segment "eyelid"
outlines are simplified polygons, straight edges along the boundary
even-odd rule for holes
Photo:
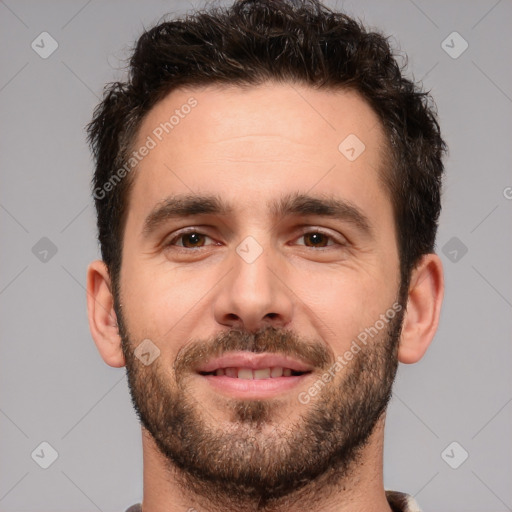
[[[314,233],[318,233],[323,235],[327,237],[334,242],[334,243],[325,247],[318,247],[315,249],[324,249],[327,247],[331,247],[334,245],[347,246],[349,243],[348,239],[342,235],[338,233],[339,236],[334,235],[333,233],[322,228],[318,228],[314,226],[306,226],[301,230],[301,234],[296,238],[301,238],[307,234]],[[304,245],[303,243],[298,245]]]
[[[319,233],[329,238],[333,243],[323,247],[312,247],[316,250],[334,246],[334,245],[345,246],[349,244],[347,238],[340,234],[337,236],[331,232],[322,228],[307,225],[301,228],[300,235],[294,238],[294,240],[301,238],[310,233]],[[202,228],[198,227],[187,227],[173,233],[168,241],[164,241],[163,246],[165,247],[172,246],[189,251],[194,250],[196,251],[204,248],[207,246],[203,246],[192,248],[187,248],[174,243],[187,234],[194,233],[201,235],[212,240],[214,239],[202,231]],[[309,247],[304,244],[297,244],[305,247]],[[210,245],[219,245],[217,244],[207,244]]]
[[[201,228],[195,227],[190,227],[177,231],[172,234],[170,239],[166,240],[162,245],[165,247],[171,246],[181,248],[179,249],[184,249],[188,251],[192,250],[191,248],[187,248],[179,245],[176,245],[175,242],[185,235],[192,233],[198,234],[210,239],[210,241],[214,239],[208,235],[201,230]],[[193,250],[203,249],[206,246],[199,247],[193,248]],[[213,245],[212,243],[208,245]]]

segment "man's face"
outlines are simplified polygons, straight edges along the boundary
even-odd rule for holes
[[[141,127],[133,149],[146,145],[150,137],[156,144],[136,167],[125,227],[118,314],[132,396],[143,423],[168,461],[203,482],[222,482],[228,491],[272,497],[281,496],[332,470],[347,471],[377,423],[385,407],[396,370],[396,349],[402,314],[386,316],[397,299],[399,288],[399,261],[391,200],[379,177],[384,164],[385,137],[377,116],[357,94],[344,91],[316,91],[306,87],[267,84],[246,90],[209,88],[174,91],[150,111]],[[161,351],[156,360],[147,366],[133,355],[136,347],[147,338]],[[179,122],[166,134],[161,127],[179,109]],[[196,107],[183,109],[191,97],[198,101]],[[201,195],[199,205],[188,199]]]

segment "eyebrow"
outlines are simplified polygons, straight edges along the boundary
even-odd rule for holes
[[[348,222],[352,224],[366,236],[371,236],[374,230],[368,218],[359,207],[348,201],[330,196],[317,197],[305,194],[296,193],[287,195],[277,200],[266,201],[271,214],[276,220],[291,216],[318,216],[331,218]],[[144,237],[148,237],[162,225],[170,219],[183,218],[198,215],[214,215],[226,217],[232,213],[234,208],[219,197],[214,195],[206,195],[186,194],[171,196],[159,203],[145,219],[142,233]]]
[[[211,196],[189,194],[173,196],[167,198],[156,206],[150,214],[146,217],[142,233],[146,238],[161,225],[170,219],[179,218],[197,215],[206,215],[208,214],[222,216],[226,216],[232,212],[232,208],[227,205],[222,199],[216,196]]]
[[[367,236],[372,236],[373,232],[372,226],[368,218],[361,209],[349,201],[326,195],[319,197],[296,193],[288,195],[277,201],[267,203],[274,217],[279,218],[283,218],[287,216],[318,216],[336,219],[351,223],[360,231]]]

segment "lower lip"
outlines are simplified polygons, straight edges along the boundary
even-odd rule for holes
[[[221,392],[226,393],[233,397],[240,398],[268,398],[293,389],[299,386],[310,374],[306,373],[298,376],[280,377],[264,379],[242,379],[224,376],[206,375],[199,375],[203,378],[215,389]]]

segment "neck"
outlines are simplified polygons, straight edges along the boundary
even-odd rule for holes
[[[142,512],[283,512],[358,512],[369,510],[376,512],[391,512],[383,486],[383,443],[385,414],[377,424],[369,440],[348,472],[341,476],[333,472],[309,483],[291,495],[286,496],[264,506],[246,500],[242,497],[235,503],[223,497],[222,490],[214,487],[209,488],[203,483],[194,482],[192,478],[183,474],[161,454],[149,433],[142,428],[144,476],[144,494],[142,506]]]

